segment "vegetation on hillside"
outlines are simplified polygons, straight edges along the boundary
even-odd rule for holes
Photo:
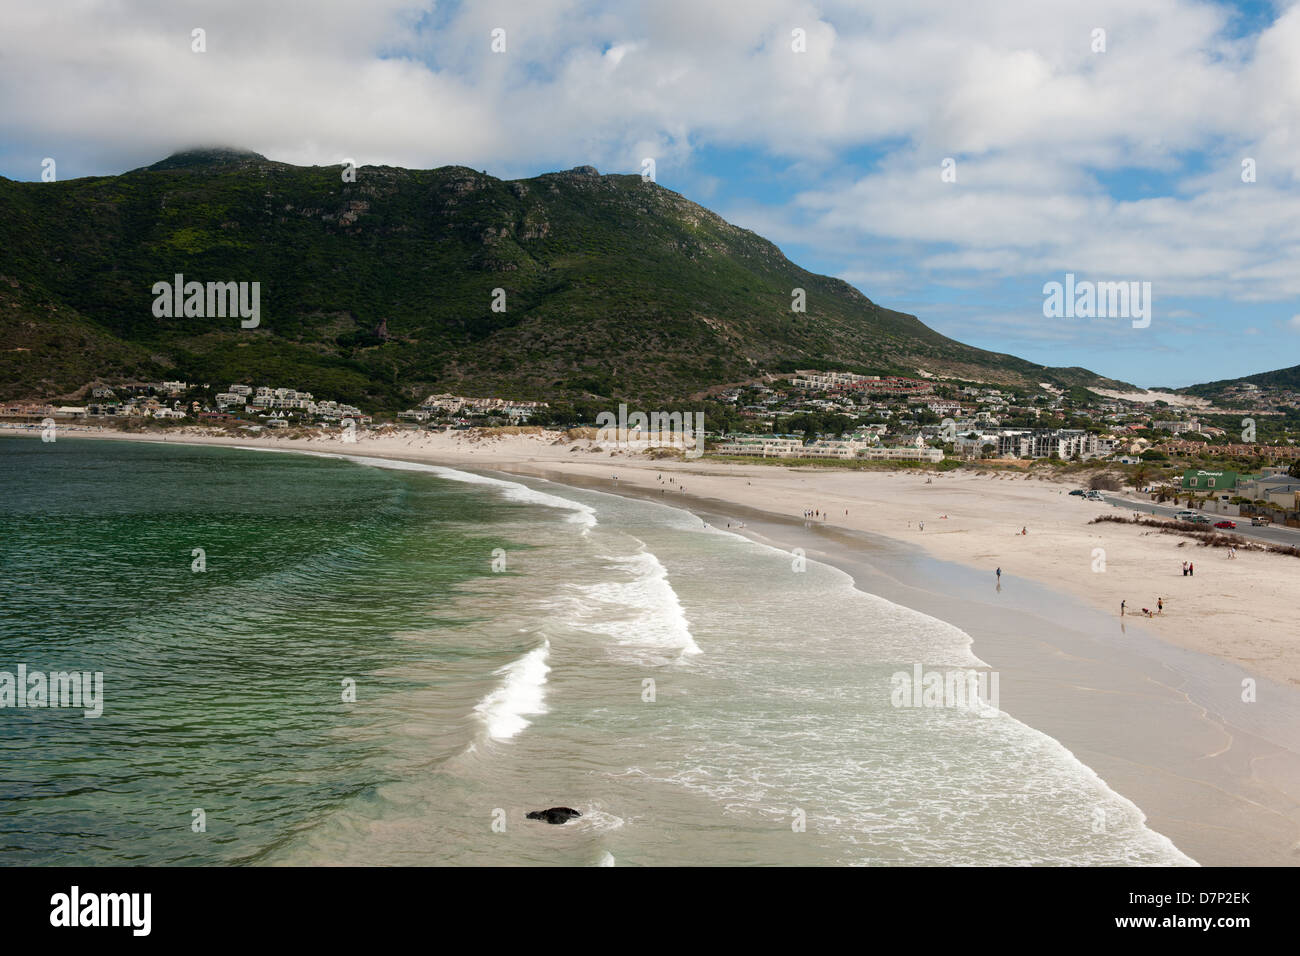
[[[404,408],[433,391],[575,403],[621,399],[645,403],[689,399],[709,387],[803,367],[932,373],[997,383],[1121,386],[1081,369],[1052,369],[960,344],[931,330],[914,317],[879,307],[842,280],[812,274],[791,263],[772,243],[637,175],[599,175],[589,167],[507,182],[461,166],[427,170],[364,166],[346,183],[339,167],[295,167],[236,150],[186,152],[127,174],[50,183],[0,182],[0,238],[8,254],[0,272],[0,398],[40,398],[69,393],[91,380],[181,379],[211,384],[239,382],[300,388],[380,412]],[[261,322],[257,329],[240,329],[238,318],[155,317],[152,287],[180,273],[187,281],[260,282]],[[806,290],[806,313],[790,309],[795,288]]]

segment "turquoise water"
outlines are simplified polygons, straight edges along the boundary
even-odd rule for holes
[[[302,826],[387,778],[373,751],[333,735],[340,726],[380,735],[383,714],[341,700],[345,677],[359,681],[358,699],[373,701],[413,686],[402,666],[450,657],[488,654],[457,639],[472,617],[449,611],[450,596],[488,573],[491,549],[507,542],[492,531],[518,509],[489,492],[336,460],[191,447],[62,440],[52,443],[0,438],[0,571],[7,596],[0,608],[0,669],[87,670],[105,674],[105,709],[97,720],[69,710],[0,710],[0,863],[206,863],[254,861]],[[435,626],[446,638],[437,648],[400,640],[401,631]],[[191,830],[195,807],[206,812],[206,834]],[[206,572],[192,571],[194,547],[206,551]]]
[[[433,466],[208,447],[0,438],[0,570],[8,595],[0,616],[0,669],[84,669],[104,672],[104,716],[91,720],[72,710],[0,709],[0,863],[472,864],[708,864],[1189,863],[1184,856],[1054,740],[988,708],[899,709],[891,701],[891,674],[925,668],[978,668],[967,635],[948,624],[855,589],[847,575],[813,561],[796,573],[790,555],[712,527],[678,508],[533,480],[502,480]],[[526,811],[556,805],[578,807],[584,817],[561,828],[525,821]],[[207,571],[191,571],[194,547],[206,549]],[[356,680],[356,702],[341,699],[346,678]],[[195,808],[205,811],[206,831],[191,828]]]

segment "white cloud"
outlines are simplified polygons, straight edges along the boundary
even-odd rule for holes
[[[154,160],[183,144],[225,142],[295,163],[464,164],[511,176],[590,162],[607,171],[639,172],[642,157],[655,157],[659,181],[670,187],[701,145],[754,148],[785,161],[805,188],[788,207],[739,206],[726,212],[779,242],[802,242],[852,275],[893,277],[899,269],[876,258],[888,250],[910,249],[909,277],[890,278],[892,287],[1023,278],[1040,282],[1065,270],[1150,280],[1158,290],[1254,302],[1300,295],[1300,8],[1289,7],[1257,38],[1230,39],[1225,9],[1190,0],[1099,0],[1085,5],[1034,0],[909,0],[712,0],[542,0],[448,4],[431,0],[320,0],[309,7],[236,0],[221,3],[44,0],[7,9],[0,59],[0,162],[37,178],[41,156],[55,156],[62,171],[109,172]],[[1104,177],[1127,167],[1176,176],[1172,196],[1114,199]],[[1241,183],[1239,162],[1248,155],[1257,162],[1258,182]],[[190,52],[190,30],[207,29],[208,53]],[[939,161],[957,158],[958,182],[940,181]],[[843,159],[846,150],[874,151],[869,169]],[[490,32],[507,30],[507,53],[491,53]],[[1092,29],[1107,30],[1107,52],[1091,52]],[[807,53],[790,49],[795,27],[807,32]],[[1182,173],[1187,157],[1204,157],[1207,168]]]

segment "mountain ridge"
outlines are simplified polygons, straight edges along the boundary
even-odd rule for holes
[[[1258,386],[1300,390],[1300,365],[1296,365],[1235,378],[1212,381],[1173,390],[1179,393],[1205,397],[1217,396],[1228,389],[1245,384],[1250,384]]]
[[[14,252],[0,273],[0,334],[22,350],[0,352],[0,397],[11,399],[69,392],[92,378],[185,378],[202,381],[272,380],[382,409],[401,407],[436,390],[539,399],[678,400],[723,385],[804,368],[941,376],[1036,388],[1038,383],[1133,388],[1080,368],[1055,369],[949,340],[911,315],[884,308],[843,280],[803,270],[766,239],[637,174],[601,174],[591,165],[508,181],[459,165],[421,171],[389,166],[360,166],[349,183],[338,166],[298,167],[233,147],[198,147],[119,175],[47,183],[0,182],[0,239]],[[153,316],[151,287],[177,274],[189,280],[260,282],[263,319],[255,330],[219,318]],[[806,293],[807,312],[790,311],[795,288]]]

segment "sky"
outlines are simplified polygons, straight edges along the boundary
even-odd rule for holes
[[[194,145],[230,144],[295,164],[465,165],[508,179],[589,164],[604,172],[641,173],[653,158],[655,181],[768,238],[804,269],[841,277],[884,306],[904,311],[958,341],[1052,365],[1080,366],[1143,386],[1180,386],[1300,364],[1300,0],[1086,0],[937,0],[818,2],[763,0],[477,0],[461,3],[408,0],[220,0],[46,0],[7,6],[0,42],[0,176],[38,182],[48,157],[58,179],[120,173]],[[1049,316],[1045,286],[1076,282],[1150,283],[1150,316]]]

